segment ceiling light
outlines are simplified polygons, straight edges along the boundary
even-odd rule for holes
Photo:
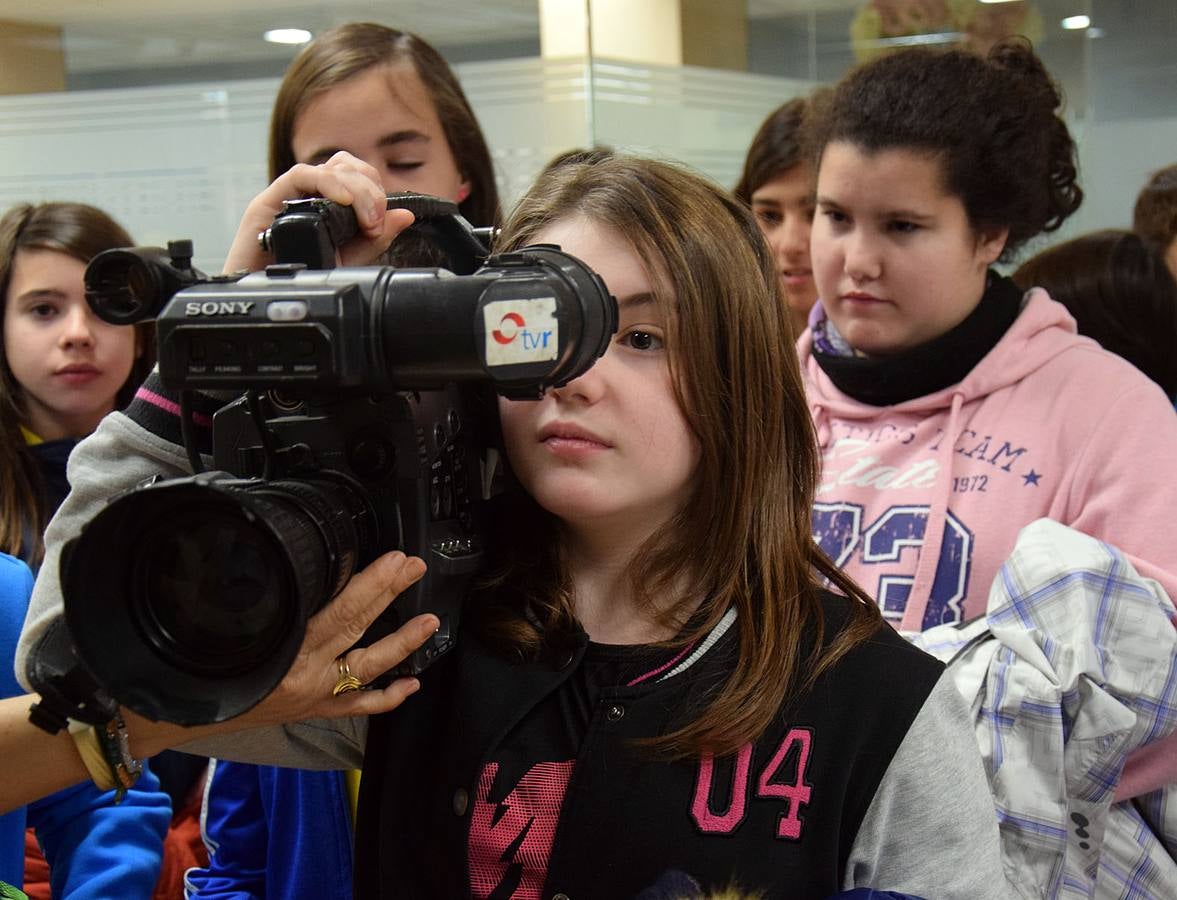
[[[965,37],[965,33],[957,32],[937,32],[939,33],[917,34],[855,41],[855,45],[871,48],[876,47],[897,47],[954,43]]]
[[[311,40],[312,36],[311,32],[304,29],[288,28],[267,30],[262,37],[268,42],[283,44],[301,44],[306,43]]]
[[[982,3],[993,4],[1011,2],[1016,2],[1016,0],[981,0]]]
[[[1091,20],[1089,16],[1085,15],[1077,15],[1064,18],[1061,22],[1061,28],[1068,30],[1080,30],[1087,29],[1091,24]]]

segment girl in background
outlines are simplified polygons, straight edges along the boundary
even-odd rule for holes
[[[344,262],[368,264],[387,247],[393,229],[404,223],[404,212],[385,212],[384,195],[409,190],[456,201],[464,217],[475,225],[499,225],[499,203],[489,152],[478,124],[455,75],[435,49],[415,35],[366,22],[332,28],[307,45],[290,66],[279,89],[271,119],[269,161],[272,184],[249,204],[225,269],[259,269],[268,262],[255,239],[281,209],[282,201],[307,195],[321,195],[354,206],[367,234],[345,250]],[[268,897],[289,899],[350,896],[353,853],[351,831],[356,773],[317,772],[214,761],[204,807],[204,838],[210,853],[210,867],[188,872],[187,895],[192,898]],[[176,417],[146,396],[129,411],[131,418],[174,440],[179,431]],[[381,261],[416,266],[443,264],[429,245],[406,234]],[[153,378],[150,388],[161,396],[166,394]],[[221,403],[215,398],[205,397],[213,410]]]
[[[0,593],[0,698],[23,693],[13,677],[12,661],[33,582],[15,556],[35,570],[43,558],[42,531],[69,491],[65,467],[72,449],[111,411],[124,407],[154,362],[152,326],[113,326],[94,316],[84,298],[83,276],[87,262],[101,251],[132,244],[130,236],[103,211],[77,202],[16,205],[0,218],[0,329],[4,349],[0,361],[0,551],[0,567],[6,590]],[[67,789],[0,816],[0,881],[28,885],[33,894],[66,898],[151,897],[159,877],[164,837],[171,815],[170,803],[156,776],[149,771],[119,805],[113,805],[112,794],[88,783]],[[26,826],[36,835],[29,843],[29,867],[26,873]]]
[[[908,50],[868,63],[840,81],[815,127],[818,202],[811,247],[821,308],[798,347],[825,462],[814,509],[814,532],[824,549],[876,598],[887,619],[908,633],[983,615],[990,585],[1024,525],[1047,516],[1122,548],[1143,575],[1157,578],[1171,595],[1177,594],[1177,549],[1169,535],[1177,470],[1177,421],[1163,392],[1130,364],[1076,334],[1074,319],[1042,289],[1023,290],[991,269],[1037,235],[1057,228],[1080,204],[1074,143],[1058,111],[1062,99],[1028,43],[1000,44],[986,59],[963,51]]]
[[[813,170],[806,155],[805,126],[821,96],[820,92],[808,98],[793,98],[771,113],[760,126],[748,151],[741,177],[733,192],[737,198],[750,206],[773,252],[785,297],[789,306],[794,335],[798,336],[806,329],[809,312],[818,298],[810,257],[810,233],[814,214],[813,191]]]
[[[103,211],[77,202],[14,206],[0,218],[0,331],[4,339],[0,367],[0,549],[37,568],[43,556],[42,532],[69,489],[65,474],[66,460],[77,441],[92,432],[104,415],[127,404],[154,364],[152,325],[113,326],[96,317],[85,302],[83,280],[86,264],[101,251],[132,245],[131,237]]]

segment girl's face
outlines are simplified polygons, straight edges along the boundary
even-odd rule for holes
[[[410,64],[373,67],[335,86],[308,102],[298,114],[293,128],[292,151],[299,163],[320,164],[342,149],[373,166],[381,173],[382,185],[387,193],[410,191],[426,193],[459,203],[468,195],[471,188],[458,169],[430,95]]]
[[[810,310],[818,296],[810,256],[810,238],[814,215],[814,207],[810,166],[801,163],[782,172],[756,189],[751,196],[751,205],[757,221],[773,252],[794,325],[803,330]]]
[[[109,325],[96,317],[85,302],[83,283],[85,264],[66,254],[49,250],[21,249],[15,256],[8,293],[4,305],[4,353],[9,367],[20,386],[28,416],[27,426],[42,438],[83,437],[95,429],[100,419],[114,408],[116,395],[128,378],[137,353],[134,327]]]
[[[665,344],[668,327],[641,259],[615,230],[576,215],[557,222],[536,236],[535,241],[557,244],[589,265],[602,277],[620,305],[619,329],[604,356],[585,374],[537,401],[499,401],[503,431],[510,463],[523,486],[540,505],[575,529],[589,529],[623,539],[636,533],[648,533],[674,515],[686,502],[700,456],[698,443],[675,397]]]
[[[910,349],[942,335],[964,320],[981,301],[988,267],[999,257],[1009,231],[1003,228],[979,233],[969,223],[961,198],[945,192],[940,164],[935,157],[909,149],[889,149],[866,155],[855,144],[834,141],[822,153],[817,182],[817,212],[812,235],[812,255],[819,297],[832,323],[852,347],[867,355],[889,355]]]

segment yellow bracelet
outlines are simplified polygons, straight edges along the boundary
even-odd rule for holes
[[[110,766],[107,761],[94,727],[80,722],[70,721],[69,731],[82,761],[94,784],[102,791],[114,790],[118,786]]]

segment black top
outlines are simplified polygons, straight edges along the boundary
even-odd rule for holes
[[[735,664],[738,622],[704,653],[688,655],[649,678],[632,674],[656,659],[633,658],[646,648],[591,648],[585,637],[561,657],[521,665],[492,654],[468,629],[454,652],[424,674],[420,694],[397,711],[371,719],[357,818],[356,899],[482,896],[634,897],[676,870],[711,888],[727,886],[737,874],[741,888],[778,896],[823,898],[838,891],[857,832],[891,760],[944,667],[904,641],[887,626],[842,659],[809,693],[784,704],[766,734],[731,758],[662,761],[636,745],[637,740],[670,732],[694,716]],[[847,599],[823,596],[830,635],[845,618]]]

